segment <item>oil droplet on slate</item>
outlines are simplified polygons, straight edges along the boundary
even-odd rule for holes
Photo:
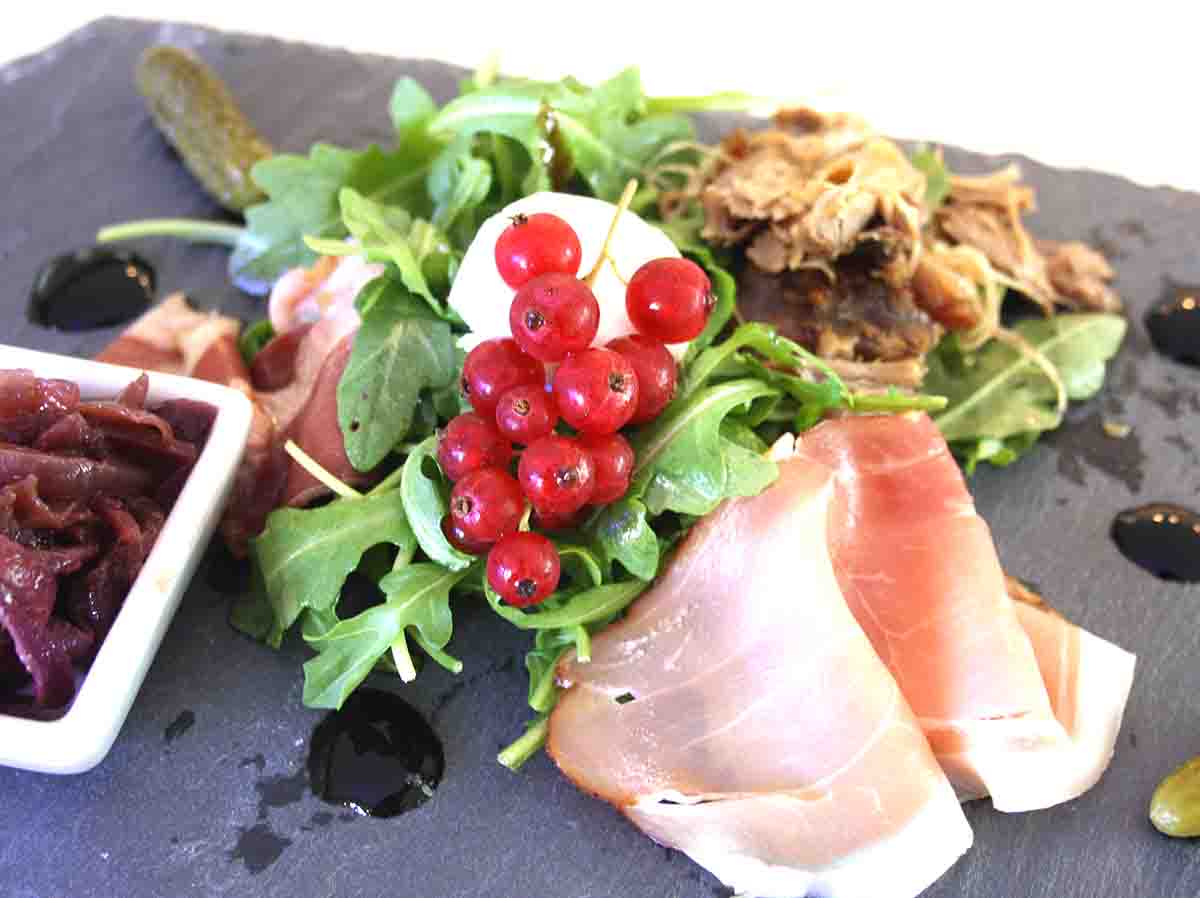
[[[123,323],[137,317],[150,305],[155,293],[156,277],[153,267],[137,254],[95,247],[53,257],[41,267],[35,279],[27,315],[33,323],[66,331],[81,331]]]
[[[1200,366],[1200,288],[1171,285],[1167,297],[1154,306],[1146,315],[1145,323],[1153,344],[1158,351],[1174,360],[1195,366]]]
[[[1111,535],[1123,555],[1131,561],[1156,576],[1167,580],[1187,582],[1200,582],[1200,514],[1180,506],[1164,503],[1152,503],[1119,513],[1112,524]]]
[[[444,773],[444,755],[440,741],[423,717],[405,701],[391,693],[373,689],[359,689],[349,697],[341,709],[328,715],[314,730],[308,762],[309,777],[314,793],[327,802],[344,806],[362,816],[389,817],[414,809],[431,798]]]

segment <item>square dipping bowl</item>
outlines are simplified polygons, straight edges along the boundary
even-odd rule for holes
[[[0,714],[0,765],[54,774],[83,773],[100,763],[113,745],[172,618],[216,526],[244,450],[251,424],[252,406],[243,393],[211,382],[150,372],[149,404],[175,399],[206,401],[218,410],[212,430],[143,567],[127,595],[111,629],[79,683],[75,698],[61,718],[46,721]],[[113,399],[143,371],[88,360],[0,345],[0,369],[30,369],[37,377],[63,379],[78,383],[83,399]]]

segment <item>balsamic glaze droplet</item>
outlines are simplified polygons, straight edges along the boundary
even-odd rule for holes
[[[66,331],[81,331],[119,324],[135,318],[147,309],[155,295],[156,277],[152,265],[133,253],[95,247],[53,257],[42,266],[35,278],[30,298],[28,317],[33,323]]]
[[[341,709],[328,715],[314,730],[308,762],[309,777],[314,793],[327,802],[344,806],[362,816],[389,817],[414,809],[431,798],[444,773],[444,755],[440,741],[423,717],[405,701],[390,692],[361,687],[349,697]]]
[[[1200,514],[1180,506],[1164,503],[1152,503],[1119,513],[1112,524],[1111,535],[1123,555],[1131,561],[1156,576],[1167,580],[1187,582],[1200,582]]]
[[[1177,361],[1194,366],[1200,366],[1200,288],[1171,285],[1167,297],[1154,306],[1146,315],[1145,323],[1153,344],[1159,352]]]

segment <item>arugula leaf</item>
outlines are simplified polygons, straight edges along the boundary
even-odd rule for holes
[[[985,462],[997,467],[1006,467],[1016,461],[1034,445],[1040,435],[1040,431],[1031,431],[1014,435],[1003,440],[987,437],[974,441],[958,441],[950,444],[951,451],[962,461],[964,470],[967,475],[973,474],[979,464]]]
[[[676,401],[654,422],[634,436],[632,441],[637,457],[629,495],[642,496],[650,515],[657,515],[668,510],[694,515],[706,514],[728,495],[730,454],[728,448],[732,443],[721,443],[720,423],[732,410],[764,397],[778,395],[776,390],[758,380],[742,379],[721,383],[693,394],[681,404]]]
[[[704,330],[689,346],[684,359],[685,366],[695,359],[701,352],[709,347],[726,326],[736,310],[736,282],[732,274],[718,263],[709,248],[701,243],[683,244],[677,243],[683,253],[703,267],[709,276],[716,302],[710,313]]]
[[[630,178],[643,178],[652,161],[670,144],[694,139],[694,131],[689,120],[683,116],[669,115],[647,116],[646,98],[638,69],[630,67],[597,86],[587,94],[589,105],[574,114],[564,113],[555,117],[555,124],[575,168],[595,196],[611,201],[617,198]]]
[[[778,465],[760,451],[748,449],[740,444],[722,437],[721,444],[728,476],[724,493],[728,497],[747,497],[759,494],[773,483],[778,477]]]
[[[455,351],[449,324],[432,316],[428,308],[396,282],[385,277],[371,282],[363,289],[363,319],[337,390],[338,418],[348,458],[357,470],[369,471],[379,464],[409,431],[421,391],[443,389],[456,380]]]
[[[429,437],[410,452],[403,466],[400,491],[406,515],[422,551],[433,561],[453,571],[462,571],[474,561],[473,557],[457,550],[447,541],[441,529],[441,522],[447,511],[447,503],[441,484],[430,477],[425,470],[426,463],[436,468],[437,434]]]
[[[437,105],[430,95],[420,83],[410,77],[402,77],[395,83],[389,102],[389,113],[399,146],[406,146],[426,138],[429,124],[437,112]]]
[[[411,292],[424,298],[434,312],[443,317],[447,316],[442,303],[434,296],[426,275],[426,269],[440,273],[449,270],[448,263],[439,257],[456,257],[446,240],[433,226],[421,219],[414,219],[403,207],[391,207],[372,202],[350,188],[344,188],[339,195],[343,221],[355,241],[309,236],[304,237],[305,245],[314,252],[334,256],[362,255],[369,262],[391,263],[404,286]],[[442,289],[448,289],[449,280],[445,279]]]
[[[340,499],[320,508],[306,509],[281,508],[269,514],[264,532],[252,541],[252,548],[274,619],[263,639],[278,648],[284,634],[305,610],[333,613],[346,577],[357,567],[364,552],[376,544],[391,543],[402,553],[411,550],[414,534],[405,515],[404,505],[397,491],[355,499]]]
[[[592,541],[598,553],[610,569],[613,562],[618,562],[637,578],[648,581],[656,575],[659,561],[659,548],[657,538],[647,522],[647,509],[643,503],[635,499],[626,498],[606,506],[588,528],[592,534]]]
[[[925,204],[932,212],[941,206],[950,192],[950,175],[939,152],[935,151],[924,145],[919,145],[911,155],[911,161],[914,167],[926,176]]]
[[[493,174],[491,165],[487,160],[476,157],[473,152],[474,140],[468,136],[456,140],[442,152],[434,162],[427,180],[427,188],[434,205],[432,225],[448,233],[456,233],[462,245],[468,245],[483,219],[481,207],[491,191]]]
[[[1038,433],[1058,427],[1061,422],[1054,383],[1031,359],[1009,344],[993,339],[974,352],[962,352],[953,340],[945,338],[928,358],[929,368],[922,389],[948,397],[947,408],[933,417],[949,443],[983,439],[1006,440],[1021,434]],[[1125,319],[1115,315],[1085,313],[1024,320],[1013,329],[1057,368],[1070,399],[1086,399],[1096,394],[1103,382],[1106,361],[1117,353],[1127,327]],[[994,447],[985,454],[997,455]]]
[[[339,239],[347,234],[339,202],[340,191],[347,186],[376,202],[400,204],[416,215],[428,215],[429,207],[423,184],[432,156],[432,144],[408,147],[388,153],[373,145],[358,152],[318,142],[307,156],[280,154],[255,164],[251,177],[266,192],[269,201],[251,206],[246,212],[247,228],[234,251],[238,261],[237,275],[271,282],[288,268],[312,264],[317,256],[304,242],[305,236]]]
[[[592,89],[570,79],[557,82],[506,80],[469,92],[446,104],[430,124],[429,131],[446,139],[484,133],[500,134],[522,145],[532,164],[522,186],[524,194],[544,190],[573,173],[578,175],[596,196],[614,202],[630,177],[640,177],[669,144],[693,138],[692,126],[686,118],[673,115],[649,115],[638,71],[631,67]]]
[[[255,356],[276,336],[269,318],[263,318],[245,327],[238,338],[238,346],[239,352],[247,366],[251,365]]]
[[[462,668],[460,663],[441,652],[450,640],[453,628],[449,599],[449,591],[467,575],[467,571],[449,571],[439,565],[424,563],[405,567],[386,576],[380,583],[387,597],[385,602],[339,623],[327,632],[309,641],[319,654],[304,664],[305,680],[303,700],[307,707],[339,708],[352,691],[359,686],[385,653],[391,651],[401,678],[406,682],[412,681],[416,674],[407,643],[406,631],[412,630],[420,645],[433,648],[432,656],[456,672]]]
[[[608,620],[624,609],[647,588],[647,583],[638,580],[600,584],[575,594],[557,607],[549,608],[550,599],[536,611],[528,612],[506,605],[485,581],[485,595],[494,612],[520,629],[532,630],[558,629],[582,626]]]
[[[558,690],[554,680],[555,669],[563,654],[576,644],[575,634],[569,629],[548,629],[537,631],[535,637],[535,647],[526,654],[525,664],[529,677],[528,703],[532,710],[542,714],[548,714],[557,702]]]

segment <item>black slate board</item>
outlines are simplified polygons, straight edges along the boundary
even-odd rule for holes
[[[309,735],[320,714],[301,707],[301,647],[274,653],[237,635],[225,623],[225,600],[205,586],[202,571],[178,613],[114,750],[88,775],[60,778],[0,768],[0,895],[16,898],[258,895],[291,898],[363,895],[432,898],[694,898],[725,894],[716,882],[682,856],[654,845],[606,806],[579,793],[542,757],[514,776],[494,763],[494,754],[525,722],[524,638],[481,609],[458,606],[454,648],[468,665],[461,679],[431,668],[404,694],[430,718],[446,744],[447,776],[434,801],[391,822],[353,819],[309,795],[303,765]],[[1129,339],[1102,397],[1072,411],[1068,425],[1013,469],[983,472],[971,482],[981,510],[993,527],[1006,569],[1035,581],[1068,617],[1140,655],[1137,679],[1115,760],[1101,784],[1081,799],[1046,812],[1008,817],[979,802],[967,806],[976,841],[972,851],[927,894],[936,898],[1200,896],[1200,845],[1163,839],[1146,823],[1145,804],[1160,775],[1200,749],[1200,588],[1156,582],[1120,557],[1105,535],[1114,512],[1149,498],[1200,504],[1200,374],[1153,357],[1139,316],[1169,280],[1200,284],[1200,196],[1091,173],[1055,171],[1021,159],[1043,205],[1034,227],[1041,236],[1090,238],[1112,257],[1134,318]],[[54,334],[25,324],[22,304],[37,265],[49,255],[86,244],[101,224],[153,215],[218,216],[155,132],[133,87],[131,71],[139,50],[156,41],[193,46],[224,74],[252,118],[279,148],[301,151],[320,137],[353,145],[387,138],[386,100],[395,77],[415,75],[441,100],[452,94],[460,71],[438,63],[376,58],[173,25],[104,19],[38,55],[0,69],[0,175],[4,183],[0,241],[0,341],[83,355],[99,350],[112,333]],[[257,306],[226,284],[223,251],[155,241],[140,248],[157,266],[164,290],[183,288],[198,302],[251,316]],[[1007,160],[950,152],[953,169],[978,172]],[[1136,425],[1124,442],[1105,437],[1099,423],[1106,413]]]

